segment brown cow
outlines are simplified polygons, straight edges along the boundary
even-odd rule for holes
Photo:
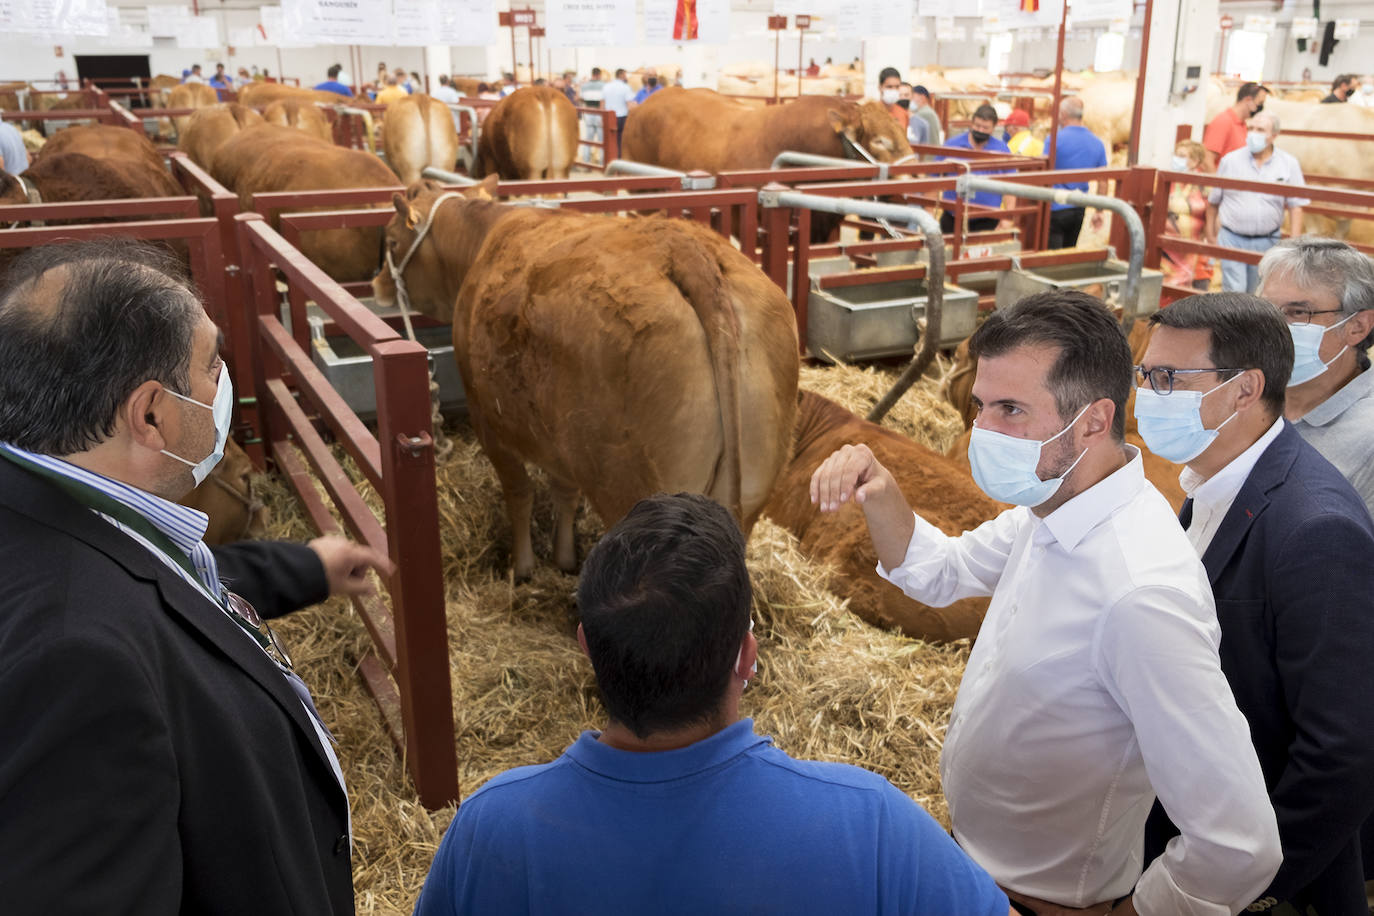
[[[332,125],[323,110],[316,104],[295,99],[285,99],[275,101],[267,105],[262,114],[265,123],[298,129],[316,138],[332,143],[334,139]]]
[[[579,134],[576,110],[563,93],[546,86],[520,88],[497,103],[483,122],[479,138],[477,161],[473,169],[474,178],[492,174],[510,180],[526,180],[567,178],[576,155]]]
[[[451,84],[458,93],[464,98],[475,98],[478,96],[479,86],[484,83],[495,84],[496,80],[485,80],[481,78],[473,77],[452,77]]]
[[[474,428],[501,481],[513,530],[513,572],[527,577],[535,563],[529,535],[532,488],[526,461],[545,469],[553,486],[557,515],[554,557],[560,569],[574,569],[573,517],[580,490],[607,526],[621,518],[639,499],[660,491],[704,492],[730,509],[747,533],[757,519],[788,457],[799,372],[795,318],[786,296],[724,238],[700,225],[681,219],[652,218],[637,220],[503,205],[481,198],[496,185],[493,178],[443,202],[438,184],[423,181],[393,200],[398,212],[386,229],[387,246],[403,270],[411,302],[420,311],[453,323],[454,347]],[[398,292],[388,271],[373,280],[378,302],[391,305]],[[426,220],[431,228],[407,261],[407,254]]]
[[[206,84],[196,83],[185,83],[172,88],[168,94],[166,107],[170,109],[196,109],[212,107],[220,104],[216,90]],[[189,120],[189,115],[177,115],[169,119],[176,136],[180,137]]]
[[[860,418],[818,394],[803,390],[800,395],[793,453],[763,512],[798,538],[802,552],[813,559],[834,565],[839,576],[832,586],[838,595],[849,598],[849,609],[868,622],[885,629],[896,626],[911,637],[933,641],[947,641],[976,635],[989,601],[985,598],[962,599],[944,608],[932,608],[915,601],[876,574],[877,558],[861,510],[851,506],[836,513],[821,514],[810,502],[809,483],[812,473],[829,455],[845,444],[866,443],[893,475],[905,496],[925,518],[949,535],[958,535],[996,516],[1005,507],[981,493],[966,470],[944,456],[893,431]]]
[[[232,438],[226,442],[224,457],[203,482],[180,500],[181,504],[209,515],[209,523],[204,539],[207,544],[218,545],[238,540],[267,537],[269,517],[265,505],[255,495],[252,478],[253,466],[248,456]]]
[[[388,104],[385,116],[383,142],[387,162],[407,186],[421,179],[423,168],[430,166],[452,171],[457,158],[458,138],[450,111],[447,106],[426,94],[418,92]]]
[[[101,125],[67,127],[54,134],[21,177],[44,202],[59,202],[176,196],[184,192],[169,173],[161,156],[144,134],[127,128]],[[11,186],[8,196],[12,198],[16,195]]]
[[[857,103],[842,99],[810,96],[775,106],[756,109],[706,89],[685,89],[673,87],[654,94],[629,114],[621,142],[622,155],[628,159],[686,171],[699,169],[714,173],[730,170],[768,169],[779,152],[789,150],[841,158],[854,158],[845,142],[865,148],[879,162],[890,162],[913,155],[903,129],[880,103],[869,101]]]
[[[265,107],[273,102],[290,100],[308,104],[319,102],[329,105],[347,104],[349,99],[336,93],[326,91],[301,88],[277,83],[251,82],[238,91],[238,103],[255,107]]]
[[[238,194],[243,208],[252,209],[252,195],[265,192],[323,190],[399,186],[399,179],[377,156],[366,152],[339,147],[292,128],[264,124],[235,133],[214,155],[210,172],[217,181]],[[302,233],[300,248],[305,255],[338,282],[369,280],[379,267],[381,250],[381,227],[324,230]],[[278,214],[271,215],[272,226],[278,226]]]
[[[190,116],[178,142],[178,148],[188,154],[192,161],[206,170],[210,170],[214,153],[237,132],[264,123],[264,118],[252,109],[237,103],[226,103],[210,108],[197,110]]]
[[[1140,449],[1146,478],[1163,494],[1176,511],[1180,509],[1186,495],[1179,482],[1180,466],[1161,458],[1148,450],[1139,434],[1133,411],[1135,394],[1132,390],[1125,407],[1125,442]],[[971,390],[978,362],[970,356],[966,340],[956,351],[956,368],[946,382],[944,395],[963,416],[966,428],[971,427],[977,412],[971,402]],[[1139,364],[1154,328],[1147,320],[1135,321],[1129,336],[1133,362]],[[952,446],[946,454],[966,471],[970,468],[967,455],[971,432],[967,430]]]

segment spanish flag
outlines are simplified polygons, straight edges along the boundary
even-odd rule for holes
[[[1020,0],[1020,10],[1023,12],[1038,12],[1040,8],[1039,0]]]
[[[677,0],[673,36],[674,40],[697,40],[699,36],[699,26],[697,14],[697,0]]]

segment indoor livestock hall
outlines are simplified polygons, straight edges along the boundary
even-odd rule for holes
[[[926,914],[930,916],[1370,916],[1374,890],[1374,5],[1362,0],[485,0],[14,0],[0,17],[0,913],[327,916],[389,914]]]

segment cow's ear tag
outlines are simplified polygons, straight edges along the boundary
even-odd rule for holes
[[[833,110],[827,111],[827,118],[834,132],[839,133],[843,132],[846,125],[843,116],[840,112]]]

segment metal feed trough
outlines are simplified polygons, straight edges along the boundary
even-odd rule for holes
[[[1025,267],[1018,265],[1000,275],[996,291],[996,308],[1007,308],[1024,296],[1052,289],[1074,289],[1085,290],[1111,304],[1121,304],[1129,265],[1121,260],[1109,259],[1099,262]],[[1159,310],[1163,285],[1163,273],[1157,269],[1141,268],[1138,296],[1134,314],[1142,318]]]
[[[307,319],[311,332],[312,360],[352,410],[362,419],[370,421],[377,418],[377,399],[373,359],[346,334],[327,335],[327,317],[317,307],[310,305]],[[440,409],[447,415],[466,413],[466,398],[453,353],[451,328],[446,325],[415,328],[417,341],[428,349],[430,371],[440,390]]]
[[[814,278],[808,301],[807,347],[811,353],[829,361],[849,361],[910,355],[921,337],[919,324],[925,317],[929,294],[927,280],[878,281],[870,283],[822,288]],[[937,345],[942,348],[955,346],[975,330],[979,296],[975,293],[945,284],[943,291],[943,311]]]

